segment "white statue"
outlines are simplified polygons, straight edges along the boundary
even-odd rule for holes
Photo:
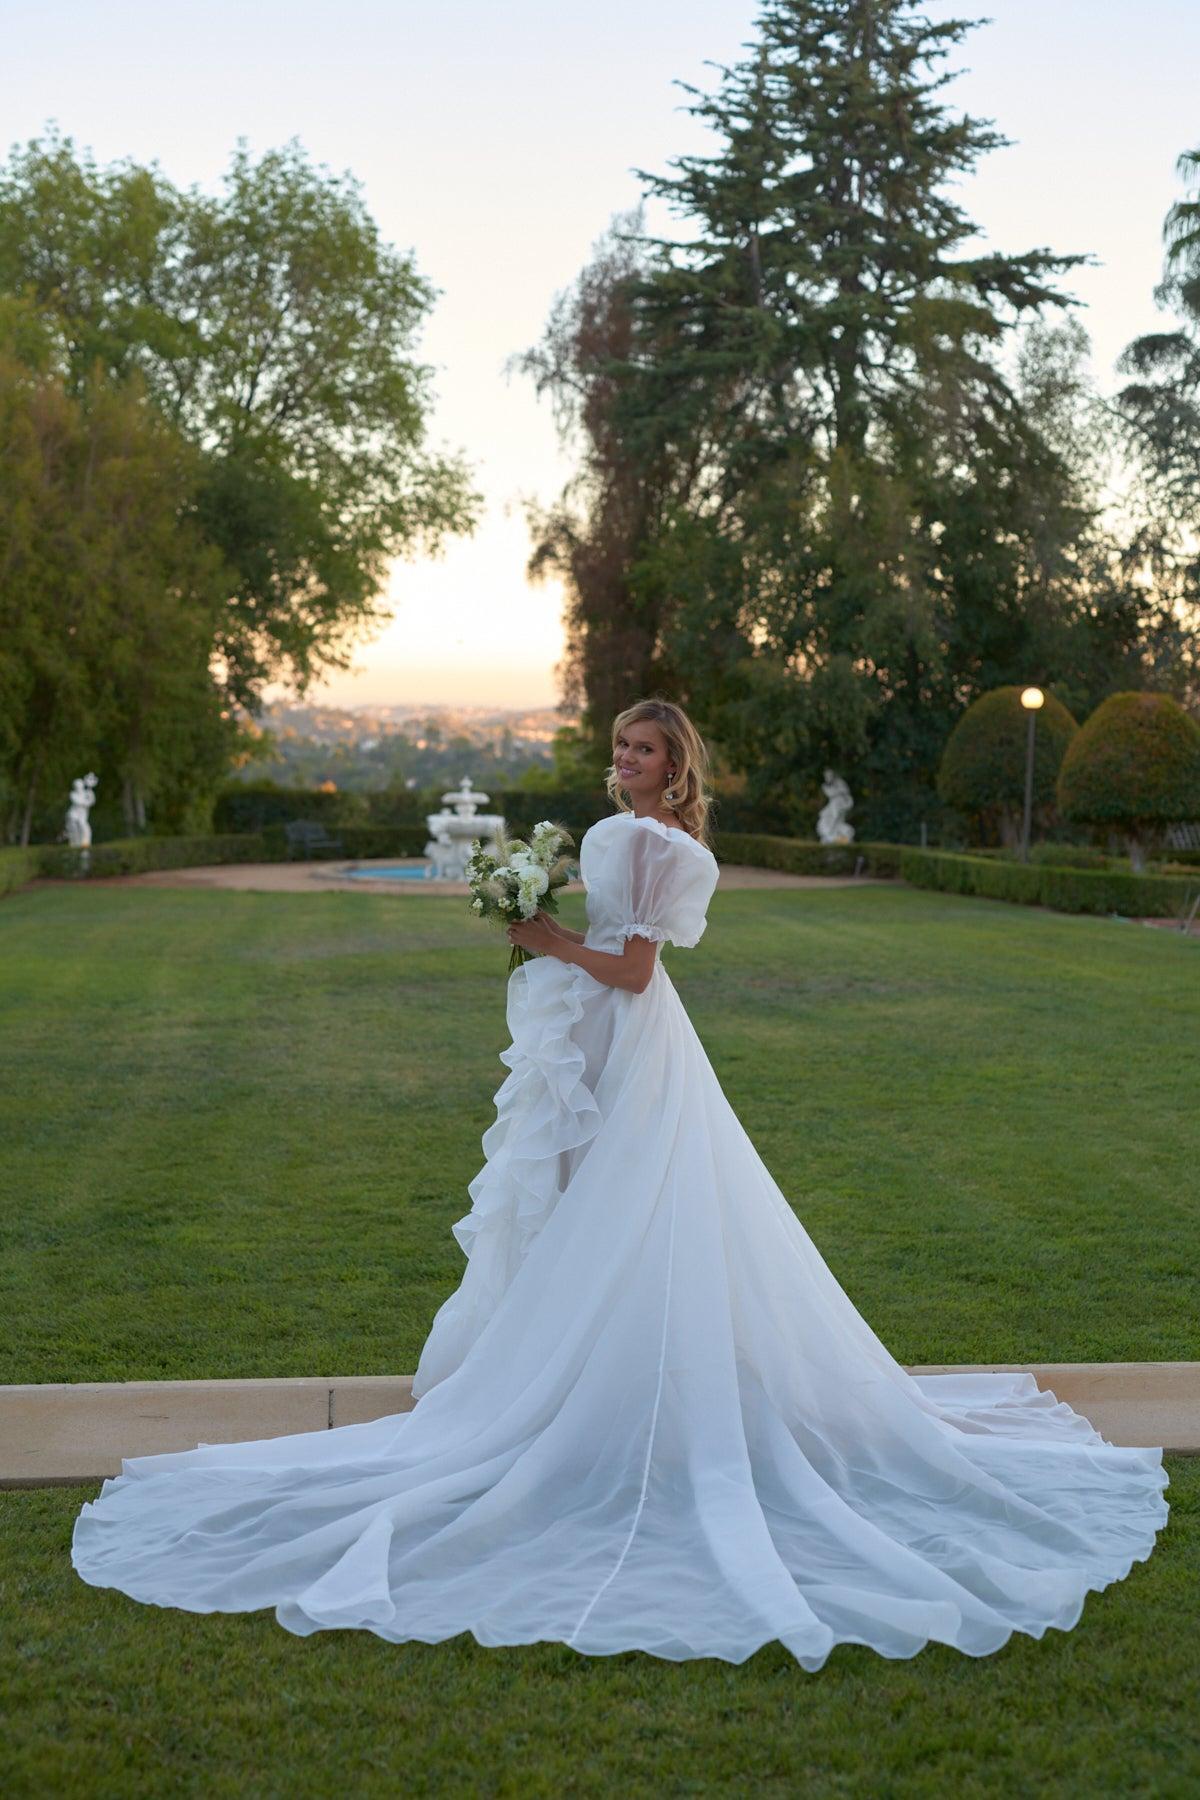
[[[86,849],[90,847],[92,840],[89,812],[95,800],[95,789],[98,783],[98,776],[90,771],[84,778],[75,778],[70,793],[70,804],[65,817],[65,831],[68,842],[73,846]]]
[[[850,844],[854,838],[854,827],[848,823],[847,816],[854,804],[849,787],[844,778],[827,768],[824,773],[822,790],[827,797],[827,803],[821,810],[816,825],[818,840],[824,844]]]

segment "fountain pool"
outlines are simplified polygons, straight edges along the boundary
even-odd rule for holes
[[[430,880],[432,876],[431,865],[426,865],[419,867],[407,866],[358,868],[345,871],[347,875],[354,879],[395,881],[400,880],[422,882]]]

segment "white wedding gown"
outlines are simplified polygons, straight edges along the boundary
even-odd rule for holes
[[[342,1428],[128,1459],[77,1517],[71,1559],[83,1579],[158,1605],[204,1612],[270,1608],[290,1632],[363,1627],[388,1640],[437,1642],[468,1631],[484,1646],[555,1640],[592,1655],[637,1649],[672,1660],[714,1656],[737,1664],[776,1638],[810,1671],[845,1641],[903,1659],[935,1639],[976,1657],[996,1650],[1013,1634],[1072,1628],[1086,1599],[1148,1556],[1167,1515],[1161,1452],[1114,1446],[1025,1374],[909,1376],[883,1347],[826,1267],[733,1113],[657,951],[653,978],[641,995],[618,990],[559,960],[539,957],[513,973],[507,993],[511,1044],[470,1212],[453,1229],[469,1260],[460,1286],[438,1312],[420,1358],[414,1411]],[[581,845],[591,947],[618,952],[626,934],[695,946],[718,875],[713,855],[680,830],[620,812],[591,827]]]

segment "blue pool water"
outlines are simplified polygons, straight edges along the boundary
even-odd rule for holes
[[[380,866],[376,867],[355,869],[347,872],[352,878],[421,881],[429,880],[426,868]]]

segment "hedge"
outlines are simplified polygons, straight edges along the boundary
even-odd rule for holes
[[[292,787],[268,781],[229,783],[217,792],[213,808],[213,826],[218,835],[260,832],[265,826],[305,819],[333,828],[339,812],[347,810],[347,794],[341,791]],[[365,813],[363,801],[357,800],[355,805]]]
[[[1116,912],[1131,917],[1179,917],[1200,890],[1200,883],[1185,877],[1138,875],[1126,872],[1005,862],[982,857],[905,848],[900,857],[900,875],[912,886],[1026,904],[1040,904],[1063,912],[1108,914]]]
[[[335,820],[325,824],[328,835],[342,846],[340,850],[307,850],[302,853],[305,860],[327,860],[341,858],[422,857],[430,835],[424,825],[369,826],[340,824]],[[289,846],[284,825],[277,824],[264,827],[258,839],[265,847],[264,861],[286,861],[294,854]]]
[[[39,873],[41,852],[38,847],[0,848],[0,896],[17,891]]]
[[[272,824],[260,832],[181,837],[144,837],[92,845],[86,873],[93,876],[120,875],[163,869],[255,861],[285,861],[292,855],[283,824]],[[860,858],[865,858],[867,874],[898,876],[903,846],[880,844],[823,845],[817,842],[762,834],[718,832],[714,840],[715,854],[720,861],[810,875],[853,875]],[[428,836],[425,826],[379,826],[339,825],[335,819],[325,827],[342,848],[315,854],[314,860],[423,857]],[[40,874],[59,877],[83,877],[78,850],[66,845],[49,845],[0,852],[0,894]]]
[[[90,876],[115,876],[165,869],[266,860],[263,838],[257,834],[224,834],[201,836],[152,836],[112,840],[90,846],[86,875]],[[46,877],[83,877],[79,848],[67,845],[37,846],[38,872]]]
[[[903,845],[853,842],[847,845],[826,845],[818,841],[759,834],[718,831],[714,836],[714,852],[718,861],[777,870],[798,875],[829,876],[854,875],[860,858],[865,860],[864,874],[885,877],[899,875]]]

